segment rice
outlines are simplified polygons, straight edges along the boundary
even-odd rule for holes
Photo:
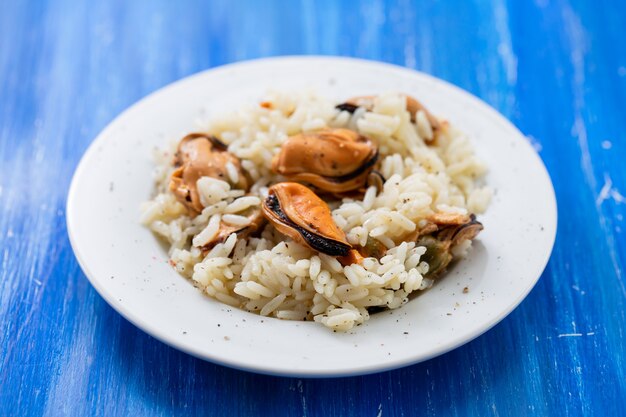
[[[468,138],[450,125],[431,145],[424,142],[434,137],[433,129],[424,111],[418,111],[412,124],[403,96],[386,93],[375,98],[372,112],[359,107],[353,114],[335,109],[336,103],[313,94],[270,94],[265,100],[270,106],[251,106],[213,120],[202,128],[226,142],[229,151],[240,159],[241,165],[253,183],[247,196],[242,190],[232,189],[230,184],[240,182],[240,173],[231,162],[226,165],[228,181],[206,177],[200,178],[196,185],[204,210],[193,218],[168,189],[172,149],[157,153],[156,196],[142,207],[141,221],[170,244],[169,261],[180,274],[190,279],[206,294],[226,304],[265,316],[289,320],[312,320],[338,331],[345,331],[369,319],[368,307],[397,308],[407,302],[410,295],[429,288],[434,282],[424,277],[430,266],[421,259],[427,249],[402,239],[422,225],[426,217],[437,212],[462,213],[482,213],[488,207],[492,192],[480,182],[487,169],[474,154]],[[255,237],[240,239],[235,232],[206,252],[201,248],[218,234],[220,222],[236,228],[250,224],[245,212],[260,206],[267,193],[267,187],[281,179],[270,171],[272,158],[291,134],[329,128],[343,127],[353,129],[377,142],[380,154],[377,168],[386,179],[382,191],[370,186],[361,198],[345,198],[340,201],[329,201],[335,223],[345,232],[348,243],[365,246],[371,239],[388,249],[381,259],[367,258],[362,263],[344,266],[334,257],[318,253],[287,238],[268,225]],[[454,256],[463,256],[471,247],[471,241],[467,241],[455,248]]]

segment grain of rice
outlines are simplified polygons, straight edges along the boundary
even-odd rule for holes
[[[406,270],[409,270],[415,268],[418,264],[421,257],[420,253],[416,253],[411,255],[407,259],[404,264]]]
[[[296,321],[303,320],[305,319],[305,315],[301,312],[300,311],[286,310],[281,310],[276,312],[276,317],[285,320],[292,320]]]
[[[230,258],[224,257],[220,257],[218,258],[214,258],[206,259],[202,263],[205,267],[210,268],[216,268],[225,266],[229,265],[233,262]]]
[[[226,304],[236,307],[240,305],[240,303],[238,299],[234,297],[227,294],[219,292],[214,295],[216,299]]]
[[[318,281],[315,281],[313,284],[315,292],[319,294],[324,294],[325,292],[325,288],[324,284]]]
[[[391,238],[384,236],[377,236],[376,239],[382,243],[385,247],[390,248],[394,246],[395,244]]]
[[[344,273],[345,275],[348,279],[351,285],[358,287],[360,284],[360,278],[358,274],[352,266],[346,266],[344,269]]]
[[[348,325],[355,321],[356,317],[356,313],[349,311],[344,313],[331,316],[327,318],[324,324],[329,327],[337,327],[343,325]]]
[[[378,268],[377,273],[380,274],[384,274],[391,269],[397,266],[400,266],[400,260],[396,259],[394,255],[387,255],[385,260],[381,260],[382,265]]]
[[[369,292],[367,288],[361,287],[354,287],[348,284],[337,287],[335,293],[341,301],[352,301],[361,299],[367,296]]]
[[[247,284],[249,281],[245,282],[242,282],[236,283],[234,290],[235,293],[242,296],[250,299],[257,300],[261,298],[261,295],[248,287]]]
[[[231,268],[224,268],[222,271],[224,278],[227,278],[225,279],[230,280],[234,278],[234,273]]]
[[[310,261],[309,276],[313,279],[317,278],[318,274],[320,273],[321,267],[321,262],[319,257],[314,255],[311,259]]]
[[[433,284],[435,282],[431,279],[424,278],[421,283],[418,289],[422,290],[430,288]]]
[[[383,235],[388,231],[388,227],[386,225],[383,225],[376,227],[369,232],[369,235],[372,237],[378,237]]]
[[[226,165],[227,172],[231,183],[236,185],[239,181],[239,174],[237,170],[237,169],[232,162],[227,162]]]
[[[366,211],[371,209],[374,203],[376,197],[377,191],[376,187],[372,186],[367,189],[367,190],[363,198],[363,209]]]
[[[231,233],[223,244],[223,255],[224,257],[228,257],[233,250],[235,246],[237,243],[237,234],[235,233]]]
[[[423,110],[419,110],[416,115],[417,126],[420,136],[430,141],[433,137],[433,131],[430,123],[427,118],[425,113]]]
[[[331,279],[324,287],[324,295],[327,297],[333,297],[337,286],[337,282],[335,279]]]
[[[327,268],[333,272],[341,272],[343,268],[339,261],[335,258],[330,256],[323,253],[319,253],[318,255],[322,262]]]
[[[309,131],[313,131],[322,129],[326,127],[326,123],[323,119],[319,118],[318,118],[304,122],[302,126],[302,130],[306,132]]]
[[[281,305],[284,301],[287,295],[283,294],[279,294],[271,300],[264,305],[259,314],[263,316],[266,316],[270,314]]]
[[[333,306],[336,306],[341,304],[341,301],[334,293],[330,295],[329,295],[325,293],[323,295],[326,300]]]
[[[252,281],[248,281],[246,284],[248,288],[249,289],[262,296],[267,297],[271,297],[275,294],[270,289],[256,282]]]
[[[322,271],[321,271],[317,278],[317,281],[322,284],[324,285],[328,283],[330,280],[331,276],[329,272],[325,270],[324,270]]]
[[[302,286],[302,282],[303,278],[298,276],[293,280],[292,287],[293,291],[297,293],[298,292],[301,290]]]
[[[295,300],[300,301],[310,300],[316,292],[314,291],[299,291],[301,292],[296,292],[294,296]],[[328,287],[326,285],[324,288],[325,293]]]
[[[246,226],[250,224],[250,219],[244,216],[233,214],[224,214],[222,217],[222,221],[227,224],[229,224],[235,226]]]
[[[221,214],[214,214],[209,221],[209,222],[205,228],[193,238],[193,246],[197,247],[201,247],[214,238],[217,234],[219,230],[219,225],[221,218]]]
[[[244,197],[237,198],[224,209],[224,213],[237,213],[247,209],[250,207],[260,205],[261,201],[258,197],[254,196],[242,196]]]

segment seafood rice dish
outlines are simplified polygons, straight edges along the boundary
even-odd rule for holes
[[[223,303],[261,315],[280,319],[314,321],[337,331],[346,331],[368,320],[375,311],[399,308],[416,294],[427,289],[443,277],[451,262],[471,255],[471,244],[485,226],[478,220],[489,204],[493,191],[483,182],[487,167],[475,156],[469,138],[443,118],[432,114],[421,101],[407,94],[391,93],[334,100],[311,93],[273,93],[234,112],[214,116],[197,131],[175,139],[169,147],[156,151],[157,165],[153,198],[142,206],[141,222],[167,243],[170,265],[207,295]]]

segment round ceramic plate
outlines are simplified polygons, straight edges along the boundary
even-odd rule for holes
[[[301,376],[337,376],[370,373],[408,365],[440,355],[479,336],[508,315],[531,290],[548,262],[556,232],[556,203],[551,181],[540,159],[519,131],[498,113],[473,96],[441,80],[408,69],[375,62],[331,57],[285,57],[238,63],[203,72],[170,85],[145,98],[115,119],[95,140],[82,159],[74,175],[67,203],[67,223],[72,246],[85,274],[104,299],[123,316],[154,337],[189,354],[224,365],[269,374]],[[481,219],[485,226],[468,258],[457,263],[435,286],[399,309],[373,315],[369,321],[347,333],[335,333],[317,323],[284,321],[233,309],[202,294],[168,265],[166,251],[152,233],[138,223],[140,204],[153,193],[153,149],[198,128],[196,120],[258,101],[268,90],[299,91],[308,89],[338,100],[351,96],[396,91],[417,96],[433,113],[445,118],[469,135],[478,154],[491,168],[486,181],[496,190],[492,204]]]

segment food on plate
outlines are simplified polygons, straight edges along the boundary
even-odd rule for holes
[[[419,101],[413,97],[408,95],[404,95],[406,102],[406,109],[409,113],[412,123],[417,123],[417,117],[425,117],[433,133],[441,129],[440,121],[433,115]],[[372,111],[375,104],[376,96],[360,96],[348,99],[345,103],[340,104],[336,106],[339,109],[346,110],[352,113],[360,107]],[[426,134],[423,139],[427,142],[434,140],[434,134]]]
[[[347,255],[352,246],[347,242],[345,234],[335,223],[328,205],[309,188],[298,183],[290,182],[280,182],[268,188],[268,195],[263,202],[262,206],[263,212],[270,222],[278,231],[291,238],[296,242],[319,252],[332,256],[343,256]]]
[[[270,94],[257,104],[211,119],[200,132],[187,135],[170,149],[157,152],[158,166],[155,197],[143,206],[142,222],[169,244],[170,264],[207,294],[223,303],[265,316],[291,320],[311,320],[343,332],[370,319],[370,312],[401,307],[413,295],[431,287],[455,259],[471,255],[471,244],[484,227],[475,217],[487,209],[492,191],[484,184],[485,166],[475,155],[468,138],[453,126],[429,112],[424,105],[410,95],[390,93],[373,96],[360,96],[340,102],[310,94]]]
[[[426,247],[426,252],[422,255],[422,260],[429,264],[428,272],[423,276],[427,278],[434,278],[444,271],[449,264],[453,259],[454,249],[459,245],[472,240],[483,230],[483,225],[477,221],[475,215],[459,214],[438,213],[428,217],[428,221],[423,228],[419,230],[416,242],[418,246]]]
[[[172,172],[169,187],[178,200],[194,212],[200,212],[204,207],[199,196],[196,183],[201,177],[208,177],[227,180],[231,182],[233,186],[244,189],[247,185],[247,181],[241,169],[239,159],[227,151],[227,146],[213,136],[200,133],[186,135],[180,142],[172,164],[176,169]]]
[[[278,154],[273,158],[272,167],[273,171],[293,181],[300,181],[311,185],[321,190],[338,193],[360,189],[364,187],[371,171],[378,158],[378,151],[376,145],[368,138],[352,130],[340,128],[338,129],[326,129],[314,132],[302,133],[291,136],[282,145]]]
[[[211,228],[205,228],[202,234],[198,234],[194,238],[193,244],[204,252],[214,247],[216,244],[224,242],[231,234],[235,233],[238,239],[245,239],[258,231],[265,225],[266,221],[260,208],[256,206],[254,206],[231,216],[226,215],[222,216],[219,222],[214,223]],[[213,227],[217,227],[217,233],[214,233]]]

